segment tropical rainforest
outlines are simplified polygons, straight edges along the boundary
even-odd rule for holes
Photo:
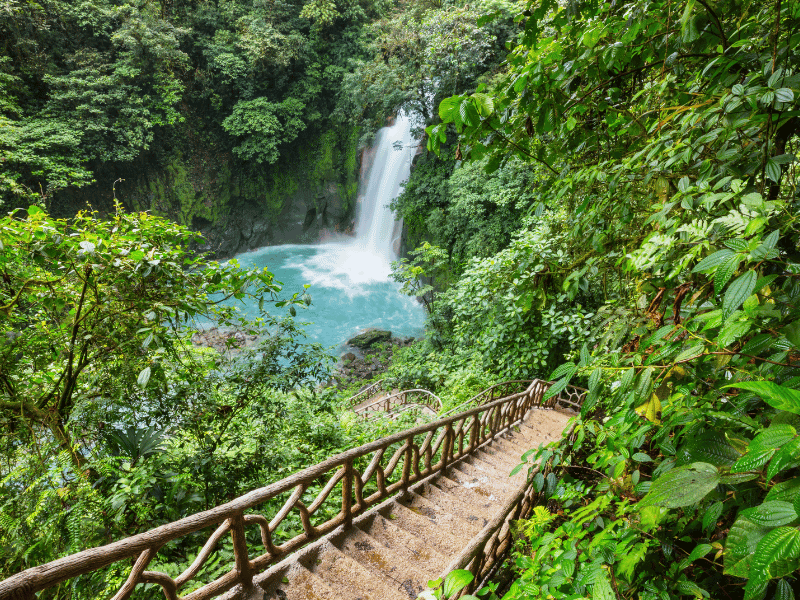
[[[326,349],[306,342],[300,322],[309,294],[282,290],[272,273],[217,264],[201,254],[197,226],[240,203],[259,202],[277,212],[295,184],[280,183],[287,172],[351,186],[356,151],[401,105],[419,115],[425,148],[394,208],[406,226],[406,250],[393,276],[427,311],[426,336],[410,347],[395,350],[385,376],[394,386],[436,390],[449,409],[494,382],[537,377],[552,380],[551,395],[573,384],[588,390],[570,439],[525,453],[521,468],[548,460],[553,469],[533,477],[542,501],[530,518],[518,522],[504,581],[476,591],[479,598],[665,599],[682,597],[791,600],[800,587],[800,241],[797,155],[800,144],[800,3],[795,0],[587,0],[379,2],[347,0],[111,0],[80,2],[10,0],[0,5],[0,191],[5,215],[0,222],[0,436],[0,577],[186,516],[409,423],[356,421],[342,404],[354,390],[322,385],[332,374]],[[130,567],[121,564],[41,593],[42,598],[108,597],[122,584]],[[252,349],[223,354],[191,345],[192,327],[202,321],[261,336]],[[191,563],[202,540],[184,539],[159,553],[159,569],[175,575]],[[158,182],[145,205],[131,188],[100,185],[147,171]],[[237,198],[197,192],[198,182],[239,177]],[[230,303],[248,297],[260,304],[261,318],[243,322]],[[184,197],[170,188],[181,170],[198,174]],[[90,211],[62,199],[92,198]],[[204,566],[207,577],[225,565]]]

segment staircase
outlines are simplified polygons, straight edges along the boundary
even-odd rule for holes
[[[106,545],[89,549],[18,573],[0,583],[0,600],[35,600],[37,592],[124,561],[132,565],[127,579],[111,600],[127,600],[140,584],[157,584],[168,600],[206,600],[212,598],[252,600],[327,599],[372,600],[416,598],[428,581],[457,568],[467,568],[483,581],[499,566],[512,540],[510,521],[528,515],[537,493],[524,470],[514,477],[508,476],[525,451],[560,437],[569,417],[564,411],[546,409],[579,409],[586,391],[569,386],[551,397],[546,395],[551,382],[534,380],[499,384],[472,399],[458,412],[352,449],[219,506]],[[190,535],[204,535],[213,530],[191,565],[177,577],[148,568],[164,545]],[[229,534],[234,557],[228,571],[210,581],[203,581],[202,570]],[[386,411],[409,404],[409,394],[386,401]]]
[[[351,528],[333,532],[329,537],[277,565],[254,581],[267,592],[265,597],[270,600],[414,600],[445,568],[492,519],[509,498],[525,483],[527,473],[524,469],[513,477],[508,476],[525,451],[559,438],[569,418],[565,413],[534,408],[521,424],[481,448],[452,464],[445,472],[409,488],[407,492],[355,520]],[[235,592],[225,598],[242,597]]]

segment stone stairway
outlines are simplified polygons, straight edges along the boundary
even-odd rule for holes
[[[521,424],[472,453],[451,464],[445,471],[411,486],[406,493],[387,501],[355,519],[352,528],[340,527],[324,538],[282,561],[254,579],[258,597],[262,588],[269,600],[412,600],[427,587],[427,581],[438,577],[451,561],[487,524],[508,498],[514,495],[525,482],[525,469],[513,477],[508,476],[525,451],[559,438],[569,418],[566,414],[552,410],[532,409]]]

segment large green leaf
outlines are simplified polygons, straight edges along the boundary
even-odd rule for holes
[[[740,512],[741,516],[745,517],[759,525],[770,527],[776,527],[789,524],[798,519],[798,515],[796,513],[792,503],[781,501],[770,501]]]
[[[636,506],[640,509],[649,506],[659,506],[667,508],[674,508],[692,505],[699,501],[718,485],[721,478],[717,468],[710,464],[702,462],[697,462],[686,466],[678,467],[668,472],[653,482],[648,493]]]
[[[759,525],[740,515],[731,527],[726,539],[724,555],[724,573],[738,577],[744,578],[748,576],[753,554],[759,542],[772,528]]]
[[[800,391],[786,387],[767,381],[749,381],[723,386],[723,389],[734,387],[743,390],[754,392],[772,407],[798,414],[800,414]]]
[[[774,424],[756,436],[748,447],[748,451],[754,451],[759,452],[768,449],[777,449],[795,438],[796,434],[796,430],[791,425],[781,423],[779,424]]]
[[[592,590],[592,596],[593,600],[616,600],[616,596],[613,591],[607,577],[604,572],[602,572],[596,576]]]
[[[741,306],[745,299],[752,294],[758,277],[754,270],[749,270],[732,282],[726,291],[723,299],[722,314],[723,323],[737,309]]]
[[[800,531],[792,527],[778,527],[765,535],[758,543],[754,553],[749,573],[749,579],[745,589],[745,599],[750,600],[759,596],[769,576],[770,567],[778,561],[796,559],[800,554]]]
[[[741,456],[740,452],[735,449],[729,442],[723,433],[717,432],[710,432],[691,439],[688,444],[682,447],[679,454],[680,460],[684,463],[703,462],[718,466],[729,466],[736,462]]]
[[[728,249],[723,249],[712,254],[700,261],[694,268],[692,272],[695,273],[703,273],[711,271],[717,268],[735,254],[734,252]]]
[[[472,582],[475,576],[470,571],[462,569],[458,569],[449,573],[445,578],[443,586],[443,598],[448,599],[456,593],[460,591]]]

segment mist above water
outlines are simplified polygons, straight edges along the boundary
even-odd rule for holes
[[[267,267],[283,285],[287,294],[303,290],[303,284],[310,284],[308,291],[314,301],[309,309],[298,313],[298,320],[313,322],[305,328],[308,337],[326,346],[339,346],[358,331],[372,327],[391,330],[395,336],[419,335],[425,325],[422,307],[413,299],[400,293],[398,284],[390,280],[391,262],[397,259],[401,226],[396,220],[388,204],[401,193],[403,183],[407,180],[418,143],[411,135],[412,119],[401,112],[392,126],[380,129],[371,152],[374,156],[371,166],[363,171],[360,184],[355,237],[342,237],[338,240],[312,245],[293,244],[266,247],[236,256],[243,267]],[[245,305],[244,312],[255,314],[254,307]]]

